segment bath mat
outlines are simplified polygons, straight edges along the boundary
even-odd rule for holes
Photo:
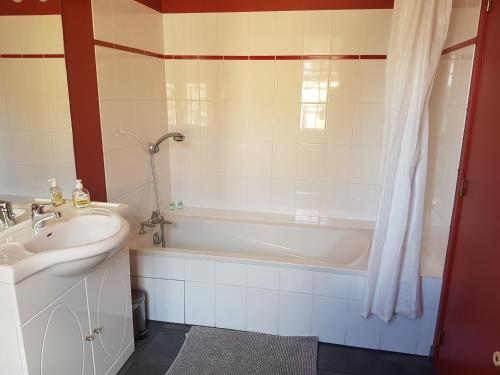
[[[166,375],[315,375],[317,370],[317,349],[318,341],[317,337],[283,337],[265,334],[204,327],[192,327],[177,357]]]

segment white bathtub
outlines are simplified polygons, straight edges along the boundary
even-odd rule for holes
[[[168,229],[166,249],[153,246],[151,233],[137,236],[131,246],[131,273],[134,287],[145,290],[148,296],[148,318],[156,320],[287,335],[317,335],[323,342],[427,355],[432,342],[439,299],[441,279],[425,277],[423,284],[425,310],[422,319],[412,320],[399,317],[393,323],[385,324],[375,317],[365,320],[359,314],[370,244],[371,232],[367,223],[327,221],[322,224],[299,223],[267,217],[216,216],[189,215],[183,214],[168,218],[175,222]]]
[[[215,255],[284,262],[362,270],[366,268],[370,243],[370,231],[328,226],[316,228],[306,225],[275,223],[276,224],[193,218],[185,218],[177,217],[172,225],[168,226],[167,243],[169,248],[184,249],[205,254],[209,253]]]

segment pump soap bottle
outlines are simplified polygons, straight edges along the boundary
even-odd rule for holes
[[[64,202],[62,191],[60,187],[59,186],[57,179],[53,178],[54,179],[49,179],[48,181],[50,184],[51,201],[54,206],[59,206],[63,204]]]
[[[76,182],[76,186],[72,194],[73,206],[76,208],[84,208],[89,207],[91,202],[90,199],[90,195],[88,190],[83,187],[82,180],[78,179]]]

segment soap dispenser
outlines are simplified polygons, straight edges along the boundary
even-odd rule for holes
[[[85,208],[90,206],[90,195],[88,190],[83,187],[82,180],[78,179],[76,182],[75,190],[74,188],[72,195],[73,205],[76,208]]]
[[[59,206],[63,204],[64,202],[62,191],[60,187],[59,186],[57,179],[53,178],[48,180],[50,187],[51,201],[54,206]]]

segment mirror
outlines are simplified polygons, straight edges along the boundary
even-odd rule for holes
[[[57,14],[40,15],[26,14],[21,7],[29,8],[29,2],[14,2],[7,7],[0,7],[0,11],[4,8],[10,8],[9,12],[0,13],[0,199],[6,199],[15,201],[15,197],[49,197],[48,179],[55,178],[59,181],[65,197],[69,197],[74,186],[75,176],[75,166],[70,112],[66,74],[61,16]],[[15,5],[21,8],[19,12],[12,10]]]

